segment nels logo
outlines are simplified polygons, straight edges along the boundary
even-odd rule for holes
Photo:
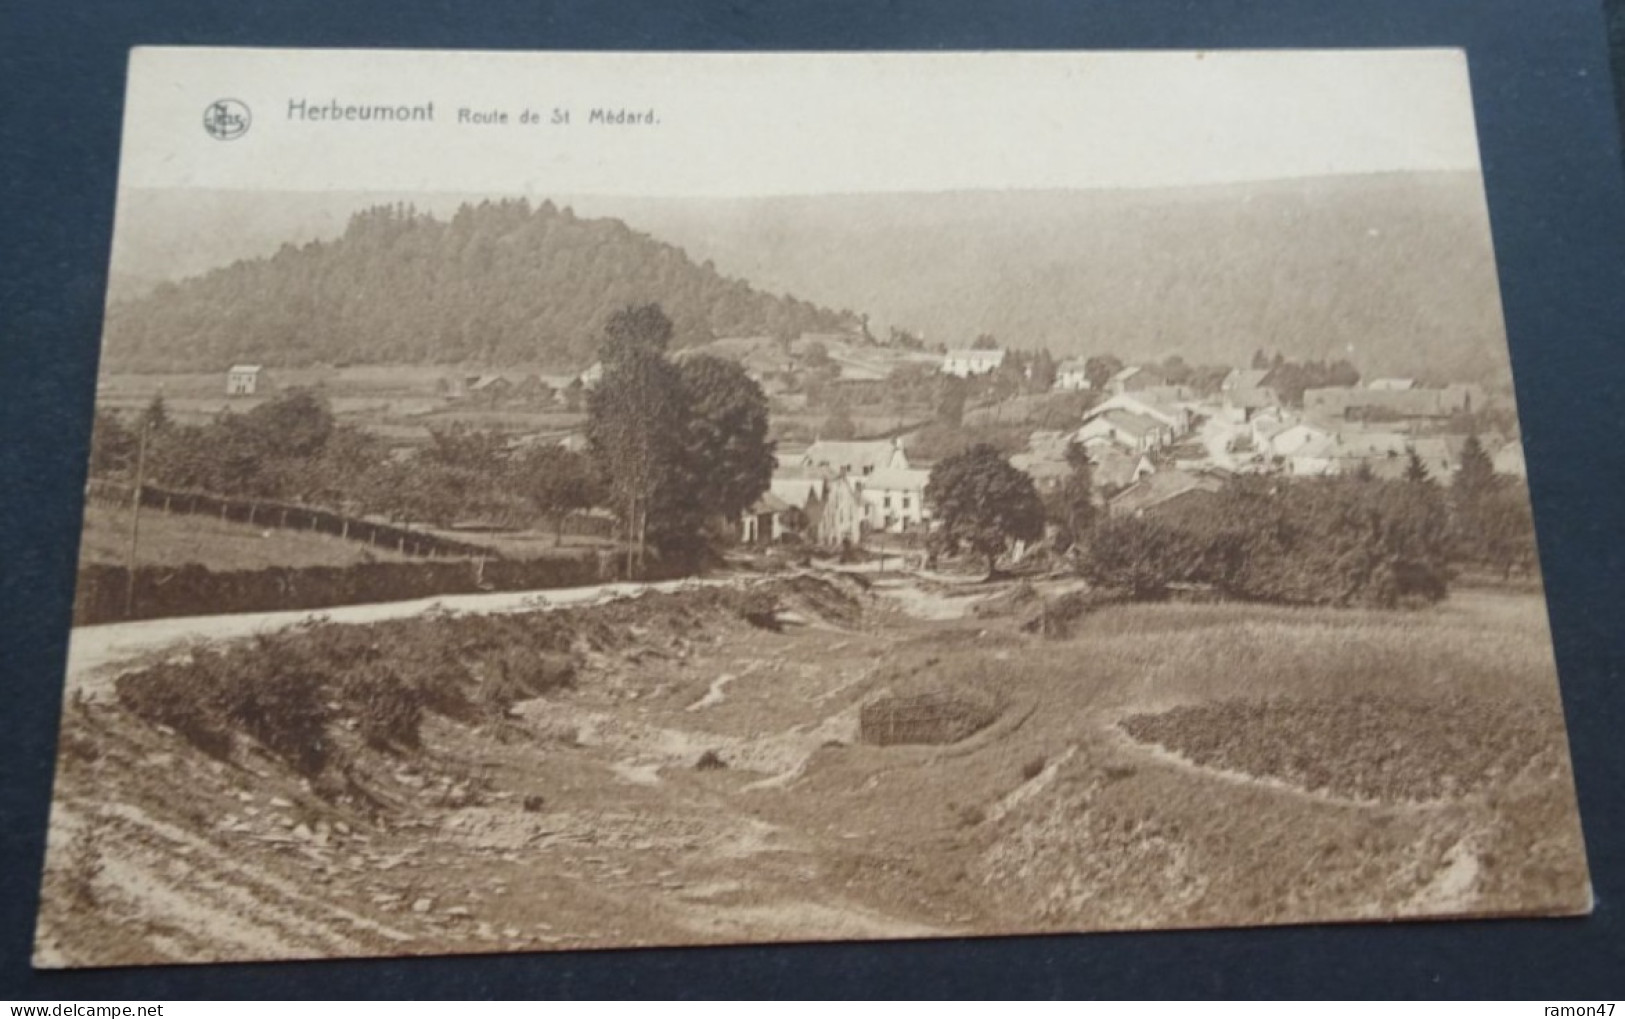
[[[251,115],[247,106],[241,102],[233,99],[222,99],[209,104],[204,111],[203,126],[210,136],[218,140],[233,140],[246,133],[251,123]]]

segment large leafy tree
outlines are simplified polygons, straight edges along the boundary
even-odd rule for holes
[[[1479,529],[1481,558],[1489,565],[1499,570],[1504,580],[1516,569],[1532,573],[1536,564],[1538,553],[1530,500],[1526,489],[1523,485],[1508,481],[1483,498],[1478,509],[1477,522]]]
[[[138,427],[144,427],[156,432],[166,430],[172,423],[162,393],[157,393],[152,398],[142,413],[138,423]]]
[[[91,442],[89,470],[92,475],[102,475],[119,472],[129,469],[133,463],[138,443],[138,434],[126,426],[116,413],[105,409],[96,409]]]
[[[769,405],[763,390],[737,363],[702,354],[685,360],[678,369],[689,416],[686,431],[685,465],[694,485],[693,495],[711,515],[735,519],[768,489],[775,463],[774,443],[768,439]]]
[[[1498,484],[1492,461],[1477,435],[1469,435],[1464,442],[1460,455],[1460,464],[1452,485],[1452,490],[1459,499],[1472,500],[1486,495]]]
[[[1450,502],[1454,516],[1459,554],[1464,558],[1500,568],[1505,576],[1515,566],[1532,564],[1536,552],[1526,489],[1495,473],[1492,460],[1476,435],[1468,435],[1460,454],[1460,464],[1450,486]]]
[[[1125,366],[1121,360],[1114,355],[1107,354],[1090,357],[1086,360],[1084,370],[1091,387],[1097,390],[1102,389],[1109,380]]]
[[[571,515],[593,506],[600,496],[599,476],[585,456],[556,445],[541,445],[533,447],[514,459],[511,466],[514,488],[554,525],[556,545],[561,545],[564,525]]]
[[[1136,600],[1158,600],[1167,596],[1170,585],[1204,579],[1202,565],[1205,551],[1201,537],[1154,518],[1123,517],[1104,521],[1095,531],[1080,565],[1080,571],[1093,585],[1125,591]]]
[[[250,410],[240,418],[248,442],[258,446],[263,454],[269,456],[305,457],[320,454],[335,426],[333,414],[326,398],[309,389],[296,388]]]
[[[1048,349],[1040,347],[1034,354],[1030,362],[1030,374],[1027,381],[1031,392],[1048,392],[1055,384],[1057,372],[1057,363]]]
[[[1094,527],[1097,511],[1093,496],[1092,465],[1084,447],[1076,442],[1069,442],[1065,451],[1065,459],[1069,470],[1055,495],[1055,508],[1051,516],[1064,532],[1069,541],[1076,543]]]
[[[989,573],[993,572],[996,559],[1014,540],[1035,540],[1043,535],[1044,509],[1031,477],[1014,467],[993,445],[979,444],[959,454],[944,459],[933,468],[925,492],[926,501],[942,524],[942,536],[952,550],[963,547],[986,558]]]
[[[696,508],[687,497],[694,495],[685,479],[685,445],[689,411],[681,374],[664,355],[672,336],[672,324],[657,305],[628,306],[610,316],[600,351],[604,374],[588,398],[587,435],[591,452],[607,484],[606,495],[641,568],[651,539],[663,545],[686,532],[692,534]]]

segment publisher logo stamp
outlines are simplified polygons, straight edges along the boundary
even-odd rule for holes
[[[203,126],[210,136],[218,140],[232,140],[240,137],[247,132],[251,122],[251,114],[247,106],[241,102],[233,99],[222,99],[209,104],[204,111]]]

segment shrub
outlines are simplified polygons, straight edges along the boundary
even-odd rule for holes
[[[154,725],[167,726],[205,753],[223,759],[231,753],[232,737],[224,719],[217,693],[205,667],[195,661],[181,665],[168,664],[120,675],[115,682],[115,691],[120,704],[140,719]]]
[[[370,664],[346,675],[340,686],[340,694],[347,711],[356,719],[361,736],[369,745],[379,748],[395,746],[413,748],[420,744],[420,727],[425,706],[422,691],[406,681],[391,667],[379,664]]]
[[[540,696],[552,690],[569,685],[574,682],[574,663],[569,656],[558,652],[540,651],[525,644],[508,644],[489,649],[478,665],[482,674],[477,696],[478,702],[487,712],[503,715],[517,702]]]
[[[778,599],[770,592],[759,589],[751,589],[741,595],[738,608],[739,616],[754,627],[778,633],[782,628],[777,616],[779,609]]]
[[[313,775],[325,768],[331,749],[326,730],[329,713],[325,700],[325,676],[296,662],[287,663],[270,660],[261,655],[238,655],[223,687],[226,715],[259,741],[266,749],[303,775]]]

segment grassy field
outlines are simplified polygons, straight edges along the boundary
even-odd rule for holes
[[[240,523],[224,522],[212,516],[175,514],[146,510],[141,515],[138,552],[140,565],[179,565],[196,563],[213,570],[250,570],[271,567],[343,566],[366,561],[404,561],[410,558],[387,549],[333,536],[303,531],[253,527]],[[94,504],[86,507],[80,550],[80,564],[99,563],[123,565],[128,559],[130,518],[127,510]]]
[[[589,550],[617,549],[623,546],[616,539],[590,534],[566,532],[561,536],[544,527],[538,530],[512,531],[478,531],[425,528],[426,533],[488,549],[494,554],[508,559],[527,560],[578,556]]]

